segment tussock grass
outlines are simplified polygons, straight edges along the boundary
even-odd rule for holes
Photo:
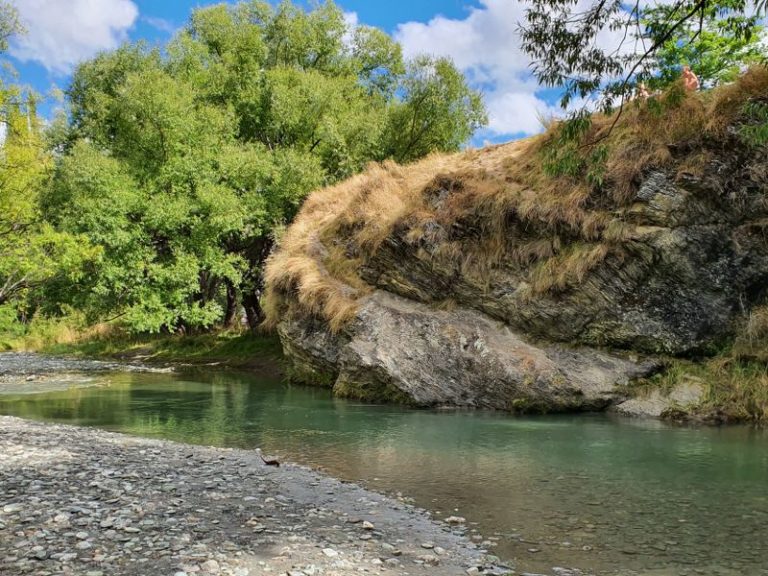
[[[700,419],[712,423],[727,423],[746,422],[761,425],[768,423],[768,365],[762,362],[744,360],[737,358],[733,351],[727,351],[719,356],[702,362],[677,359],[671,360],[665,371],[639,386],[645,388],[652,387],[668,392],[678,385],[692,381],[701,384],[704,389],[704,395],[700,404],[692,409],[692,414],[671,414],[675,417]]]
[[[732,353],[733,357],[739,360],[751,361],[751,360],[768,363],[768,306],[762,306],[752,310],[746,319],[743,328],[739,329],[739,334],[734,343]]]
[[[265,307],[268,325],[274,326],[292,304],[327,321],[332,330],[339,330],[355,316],[359,300],[373,289],[360,278],[359,269],[371,260],[387,239],[394,234],[411,246],[418,257],[448,266],[472,281],[489,283],[492,271],[500,266],[517,270],[532,295],[563,290],[582,282],[608,258],[624,259],[637,233],[629,215],[640,178],[650,168],[664,169],[676,175],[700,174],[710,158],[707,146],[723,138],[751,100],[768,97],[768,69],[756,66],[735,83],[707,92],[691,94],[676,85],[655,100],[627,104],[620,116],[595,115],[579,140],[567,141],[562,137],[564,125],[554,121],[543,135],[512,143],[450,155],[434,155],[406,167],[388,163],[370,165],[366,172],[340,184],[312,193],[267,264]]]

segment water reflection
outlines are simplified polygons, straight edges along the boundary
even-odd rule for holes
[[[0,413],[107,428],[142,435],[217,446],[263,447],[266,451],[323,468],[340,477],[361,481],[375,488],[410,495],[422,505],[447,515],[458,513],[478,523],[485,536],[500,535],[498,553],[517,562],[518,571],[548,572],[554,566],[572,566],[603,574],[694,574],[694,568],[709,574],[768,574],[768,438],[764,433],[746,428],[699,429],[670,427],[658,422],[601,417],[513,418],[495,414],[422,412],[336,400],[323,390],[291,387],[245,375],[204,372],[180,374],[116,374],[109,376],[109,386],[33,395],[0,397]]]

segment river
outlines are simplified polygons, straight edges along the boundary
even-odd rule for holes
[[[498,545],[491,551],[514,564],[519,573],[557,574],[556,566],[578,568],[595,575],[768,575],[768,433],[746,427],[703,428],[677,427],[650,420],[635,420],[598,415],[519,417],[484,412],[420,411],[334,399],[327,390],[290,386],[258,375],[207,370],[171,373],[114,372],[95,376],[97,385],[34,393],[35,382],[0,395],[0,414],[90,426],[139,435],[213,446],[263,448],[266,453],[313,466],[380,491],[403,494],[440,517],[455,515],[466,517],[471,526]]]

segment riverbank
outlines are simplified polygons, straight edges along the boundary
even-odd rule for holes
[[[371,572],[379,574],[441,575],[483,573],[486,556],[463,535],[461,527],[431,521],[427,513],[409,505],[317,473],[298,465],[264,466],[255,451],[206,448],[68,426],[40,424],[11,417],[0,417],[0,571],[4,576],[58,574],[101,574],[135,576],[187,573],[237,575],[270,573],[297,576],[320,574],[350,575]],[[504,573],[500,568],[488,568],[485,573]]]
[[[0,352],[0,394],[35,394],[87,387],[105,385],[103,374],[114,372],[169,372],[174,369],[170,367],[151,366],[121,362],[49,356],[26,352]]]
[[[135,335],[120,333],[89,337],[77,338],[69,342],[46,343],[31,350],[40,354],[88,359],[103,359],[154,365],[164,365],[177,364],[215,366],[254,370],[276,376],[282,375],[282,348],[276,335],[255,335],[250,333],[219,331],[204,334],[187,336],[179,335]]]

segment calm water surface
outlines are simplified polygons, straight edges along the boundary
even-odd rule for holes
[[[768,434],[747,428],[679,428],[656,422],[593,416],[519,418],[485,413],[416,411],[386,406],[374,406],[330,398],[328,391],[288,386],[247,374],[197,371],[181,374],[112,374],[104,377],[104,386],[20,396],[0,395],[0,413],[109,429],[134,434],[209,445],[250,448],[260,446],[269,454],[323,468],[331,474],[391,493],[400,492],[436,513],[465,515],[483,535],[500,538],[495,553],[515,563],[517,570],[552,574],[552,567],[568,566],[603,575],[768,575]]]

